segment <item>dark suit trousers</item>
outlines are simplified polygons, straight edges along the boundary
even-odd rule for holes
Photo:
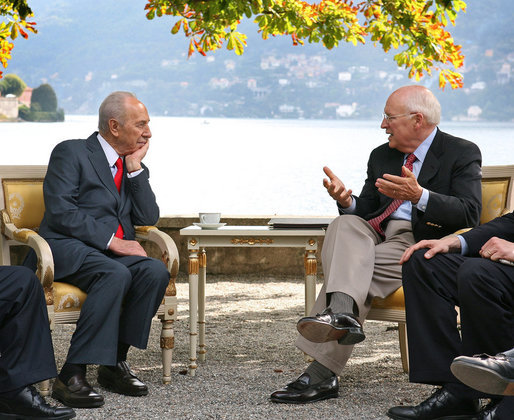
[[[77,364],[89,364],[116,365],[117,343],[119,342],[144,349],[147,344],[151,322],[163,298],[169,279],[169,273],[165,265],[160,261],[152,258],[131,256],[119,257],[98,252],[88,254],[79,271],[68,277],[58,280],[77,286],[88,294],[74,332],[66,362]]]
[[[1,266],[0,271],[0,392],[7,392],[51,378],[56,376],[56,368],[47,312],[43,289],[38,279],[32,271],[25,267],[13,266]]]
[[[481,353],[494,354],[514,348],[514,267],[481,258],[466,257],[456,254],[440,254],[427,261],[423,256],[426,250],[418,250],[403,267],[403,284],[405,296],[407,324],[409,341],[410,381],[416,382],[441,385],[446,384],[463,395],[475,398],[483,395],[461,384],[451,373],[450,366],[453,359],[460,355],[470,356]],[[460,306],[461,336],[458,332],[455,306]]]

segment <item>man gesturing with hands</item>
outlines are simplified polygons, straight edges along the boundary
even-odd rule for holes
[[[418,240],[442,237],[460,228],[478,224],[481,207],[481,155],[477,146],[470,142],[439,131],[440,105],[434,95],[425,87],[414,85],[400,88],[390,95],[385,106],[381,127],[388,135],[388,142],[373,150],[368,160],[366,181],[359,196],[355,196],[328,167],[323,168],[327,177],[322,181],[328,193],[336,202],[340,215],[328,227],[322,249],[324,283],[316,302],[311,316],[300,319],[296,327],[300,333],[296,345],[315,360],[299,378],[271,395],[272,402],[303,403],[337,397],[339,386],[337,375],[341,374],[355,344],[365,339],[362,324],[369,310],[374,297],[385,297],[401,286],[401,266],[397,263],[404,251]]]
[[[384,174],[384,178],[377,179],[375,185],[380,193],[392,198],[409,201],[413,204],[417,204],[422,194],[423,190],[418,183],[415,175],[406,167],[402,165],[402,177],[389,174]],[[322,168],[328,177],[323,179],[323,184],[330,196],[344,208],[349,207],[353,201],[352,196],[352,190],[347,190],[342,182],[328,167]]]
[[[49,243],[54,257],[55,280],[73,284],[88,294],[72,338],[66,361],[54,383],[52,396],[70,407],[98,407],[104,404],[104,398],[92,388],[86,379],[87,364],[98,364],[98,382],[107,389],[126,395],[139,396],[148,394],[147,386],[136,377],[129,367],[126,360],[129,347],[146,348],[151,321],[159,306],[169,280],[167,268],[161,261],[147,257],[146,253],[135,239],[134,225],[153,225],[159,219],[159,209],[149,183],[149,170],[142,162],[148,150],[151,134],[146,107],[132,94],[127,92],[113,92],[103,101],[99,110],[99,130],[86,139],[68,140],[57,145],[51,155],[44,183],[45,214],[39,232]],[[30,255],[26,263],[35,268],[34,257]]]

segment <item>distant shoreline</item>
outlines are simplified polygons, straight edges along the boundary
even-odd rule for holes
[[[179,119],[204,120],[207,124],[209,121],[230,120],[268,121],[289,121],[293,122],[297,121],[308,122],[329,122],[333,123],[338,122],[361,122],[365,123],[370,122],[376,122],[380,123],[378,119],[374,120],[367,118],[340,118],[334,119],[312,118],[262,118],[240,117],[210,117],[188,116],[174,116],[150,114],[150,118],[170,118]],[[479,119],[464,117],[454,117],[449,120],[442,119],[440,125],[451,123],[480,123],[503,124],[514,124],[514,118],[511,120],[499,120]],[[73,118],[97,118],[97,114],[65,114],[65,121],[37,121],[39,123],[64,123],[75,120]],[[0,119],[0,123],[35,123],[36,121],[28,121],[20,118],[12,119],[4,118],[6,119]]]
[[[335,118],[331,119],[321,118],[262,118],[240,117],[219,117],[211,116],[207,117],[195,116],[176,116],[156,114],[149,113],[151,118],[167,118],[184,119],[212,121],[227,120],[239,120],[262,121],[298,121],[307,122],[312,121],[321,122],[325,121],[330,122],[376,122],[380,125],[379,119],[374,120],[369,118]],[[465,117],[455,117],[451,119],[445,119],[443,115],[441,119],[441,124],[450,123],[483,123],[506,124],[514,124],[514,118],[507,120],[477,119]],[[65,122],[73,119],[74,118],[82,118],[97,117],[97,114],[70,114],[65,115]]]

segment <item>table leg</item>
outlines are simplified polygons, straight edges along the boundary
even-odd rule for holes
[[[306,278],[305,279],[305,317],[310,315],[315,302],[316,294],[317,265],[316,253],[316,249],[306,250],[304,261]]]
[[[188,268],[189,278],[189,316],[190,338],[190,363],[188,371],[190,376],[195,376],[197,366],[196,359],[196,355],[198,320],[198,276],[199,268],[198,249],[189,249],[189,264]]]
[[[198,315],[199,337],[199,361],[205,361],[207,352],[206,348],[205,331],[206,327],[205,318],[205,308],[206,300],[205,296],[206,278],[206,252],[203,248],[199,254],[199,272],[198,295]]]
[[[317,265],[316,253],[316,249],[307,249],[304,260],[306,278],[305,281],[305,316],[310,316],[313,307],[315,302],[316,294]],[[310,363],[315,360],[308,354],[304,353],[304,358],[305,362]]]

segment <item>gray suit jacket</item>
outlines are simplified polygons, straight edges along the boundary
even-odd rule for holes
[[[45,205],[45,214],[38,233],[49,242],[54,258],[55,268],[55,278],[59,279],[74,273],[78,270],[87,254],[93,251],[105,251],[108,242],[117,229],[119,222],[123,227],[125,239],[135,239],[134,225],[154,225],[160,216],[154,193],[149,185],[149,170],[143,164],[144,172],[132,178],[127,178],[125,166],[121,188],[121,193],[117,191],[107,159],[95,132],[88,139],[68,140],[57,145],[52,152],[43,186]]]
[[[438,129],[435,137],[427,153],[418,178],[418,184],[430,191],[427,209],[423,212],[413,206],[411,223],[414,236],[416,240],[439,238],[465,227],[474,227],[478,225],[481,211],[481,154],[479,149],[474,143],[447,134]],[[381,214],[392,201],[392,199],[380,193],[375,186],[376,179],[381,177],[386,173],[400,176],[405,153],[390,148],[387,142],[373,150],[368,161],[367,178],[361,193],[356,199],[356,215],[368,220]],[[344,208],[339,211],[344,214]]]

